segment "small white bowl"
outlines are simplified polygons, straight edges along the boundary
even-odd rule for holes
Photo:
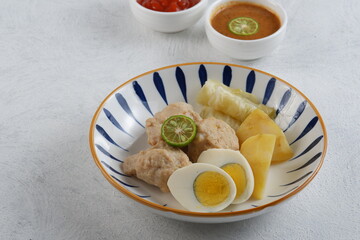
[[[141,5],[135,0],[129,0],[130,8],[133,14],[138,21],[148,27],[156,31],[168,33],[178,32],[186,29],[195,24],[202,16],[207,6],[208,0],[202,0],[194,6],[188,9],[176,12],[163,12],[151,10],[146,8]]]
[[[263,57],[270,54],[274,50],[279,46],[283,39],[285,35],[287,24],[287,15],[285,11],[281,5],[272,0],[218,0],[210,6],[206,14],[205,25],[206,33],[210,43],[213,47],[227,55],[233,58],[243,60],[251,60]],[[225,36],[218,32],[213,28],[211,24],[211,20],[216,12],[222,5],[225,5],[230,2],[248,2],[256,4],[261,5],[271,10],[276,13],[279,17],[281,22],[281,26],[276,32],[269,36],[260,39],[252,40],[240,40],[232,38]]]

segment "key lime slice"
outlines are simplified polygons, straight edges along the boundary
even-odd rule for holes
[[[246,36],[254,34],[258,31],[259,28],[259,24],[254,19],[247,17],[239,17],[230,21],[228,25],[231,32],[238,35]]]
[[[186,116],[182,115],[174,115],[165,120],[161,128],[161,135],[164,141],[168,144],[172,146],[179,147],[183,147],[187,145],[195,138],[197,130],[194,120]]]

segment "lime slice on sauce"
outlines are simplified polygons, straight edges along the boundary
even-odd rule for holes
[[[165,120],[161,128],[161,135],[164,141],[168,144],[172,146],[179,147],[183,147],[187,145],[195,138],[197,130],[194,120],[186,116],[182,115],[174,115]]]
[[[254,19],[247,17],[239,17],[230,21],[228,25],[231,32],[238,35],[246,36],[254,34],[258,31],[259,28],[259,24]]]

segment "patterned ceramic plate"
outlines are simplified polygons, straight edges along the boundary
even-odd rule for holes
[[[90,147],[95,162],[105,177],[113,186],[132,199],[138,202],[150,210],[164,216],[187,221],[211,223],[236,221],[259,215],[278,205],[297,193],[310,183],[321,167],[324,160],[327,144],[327,137],[324,123],[319,113],[307,97],[288,83],[270,74],[254,69],[237,65],[220,63],[187,63],[162,68],[147,72],[131,79],[111,92],[100,105],[93,118],[90,130]],[[295,154],[291,160],[283,163],[271,166],[268,178],[265,197],[261,200],[250,200],[240,205],[231,205],[223,211],[216,213],[199,213],[186,211],[169,193],[162,193],[159,189],[123,173],[120,166],[126,157],[136,153],[148,147],[144,126],[147,118],[151,117],[170,103],[182,101],[192,104],[196,110],[200,110],[195,100],[198,91],[208,78],[218,80],[231,87],[242,89],[257,96],[262,103],[276,109],[276,122],[283,130]]]

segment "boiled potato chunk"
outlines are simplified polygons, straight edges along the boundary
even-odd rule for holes
[[[197,102],[202,105],[210,107],[217,111],[219,111],[236,119],[241,122],[254,110],[258,108],[261,109],[272,117],[275,115],[275,110],[271,108],[259,103],[255,96],[255,95],[245,92],[240,89],[233,89],[217,81],[208,79],[197,95]]]
[[[272,163],[277,163],[285,161],[290,159],[294,154],[283,132],[280,128],[267,114],[260,110],[256,109],[245,119],[237,130],[236,134],[239,140],[239,146],[247,139],[252,136],[259,134],[272,134],[276,135],[276,140],[274,152],[272,158]]]
[[[263,198],[265,190],[267,178],[273,152],[275,145],[276,140],[276,136],[271,134],[260,134],[247,138],[241,146],[240,151],[247,160],[252,169],[254,177],[254,189],[252,197],[259,200]]]

